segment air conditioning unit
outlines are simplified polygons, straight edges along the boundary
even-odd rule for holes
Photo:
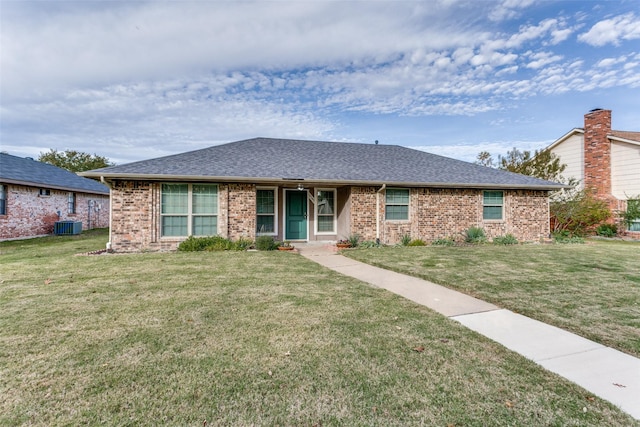
[[[66,221],[59,221],[54,223],[54,235],[76,235],[81,234],[82,230],[82,222]]]

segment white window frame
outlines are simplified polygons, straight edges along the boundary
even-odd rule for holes
[[[384,202],[385,206],[385,212],[384,219],[385,221],[400,222],[409,222],[411,219],[411,188],[391,187],[385,190],[385,198]],[[407,219],[387,219],[387,206],[405,206],[405,204],[393,203],[389,203],[387,199],[387,190],[403,190],[408,192],[408,201],[406,205],[407,207]]]
[[[197,216],[216,216],[216,225],[217,223],[216,235],[218,235],[220,225],[217,220],[220,218],[220,188],[218,184],[210,183],[195,183],[173,182],[162,182],[160,188],[160,229],[161,239],[179,239],[193,235],[193,218]],[[187,184],[188,193],[188,200],[187,201],[188,205],[186,214],[162,214],[162,185],[171,185],[177,184],[182,185]],[[217,209],[215,214],[193,214],[193,184],[198,185],[211,185],[217,187]],[[187,236],[166,236],[162,235],[163,226],[162,219],[165,216],[169,217],[172,216],[187,216]],[[204,236],[196,236],[199,237],[206,237]]]
[[[482,210],[482,217],[483,221],[488,222],[504,222],[505,214],[505,208],[506,194],[504,190],[482,190],[481,194],[482,202],[481,200]],[[502,205],[494,204],[485,204],[485,192],[498,192],[502,193]],[[497,207],[499,206],[501,207],[501,218],[497,219],[498,218],[484,218],[484,207]]]
[[[256,235],[259,236],[265,235],[268,236],[278,236],[278,212],[279,208],[278,199],[278,187],[256,186]],[[257,209],[257,190],[269,190],[274,192],[274,211],[273,215],[274,221],[274,231],[270,232],[262,233],[257,230],[257,217],[261,215],[266,216],[272,214],[258,214]]]
[[[316,202],[314,208],[315,235],[337,235],[337,190],[334,188],[316,188],[314,195],[315,195],[314,199]],[[319,231],[319,225],[318,216],[330,216],[326,214],[319,214],[318,193],[323,191],[333,193],[334,206],[333,207],[334,212],[332,213],[333,219],[333,231]]]

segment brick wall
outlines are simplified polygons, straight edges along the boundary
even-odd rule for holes
[[[38,236],[52,234],[54,230],[54,222],[59,221],[74,221],[83,223],[83,229],[109,227],[109,195],[96,195],[76,192],[76,214],[68,214],[68,197],[69,191],[56,190],[50,189],[50,196],[40,196],[40,187],[34,187],[9,184],[4,184],[6,193],[6,215],[0,215],[0,240]],[[89,201],[94,201],[90,211]]]
[[[351,233],[356,233],[360,235],[363,240],[375,240],[376,236],[376,217],[371,214],[376,212],[377,200],[376,192],[380,187],[351,187],[350,203],[351,211],[349,220]],[[379,197],[384,201],[384,193]],[[349,236],[341,236],[341,238],[345,238]]]
[[[489,238],[510,233],[522,241],[533,241],[549,235],[548,200],[546,191],[505,191],[504,221],[482,221],[482,191],[469,189],[410,188],[410,221],[385,221],[385,192],[378,193],[379,187],[351,187],[350,191],[340,191],[339,194],[349,198],[341,203],[350,210],[344,214],[345,227],[338,230],[339,238],[345,238],[351,232],[360,234],[364,240],[375,240],[378,231],[382,243],[391,244],[398,243],[405,233],[414,238],[420,238],[428,242],[443,238],[454,238],[460,241],[465,230],[472,226],[479,226],[484,228]],[[118,182],[113,184],[111,241],[113,250],[121,252],[148,250],[175,250],[183,238],[162,238],[160,234],[160,184],[144,182]],[[218,194],[219,198],[218,235],[236,240],[242,237],[255,239],[256,188],[254,184],[219,184]],[[378,215],[376,222],[376,208]]]
[[[587,113],[584,117],[584,187],[594,191],[596,197],[607,202],[612,211],[618,210],[618,201],[612,194],[611,167],[611,143],[607,136],[611,133],[611,110],[604,110],[598,109]]]
[[[225,237],[236,240],[242,237],[251,239],[255,239],[256,221],[256,186],[252,184],[228,184],[228,233]]]
[[[112,186],[112,208],[111,247],[115,252],[132,252],[144,250],[159,251],[166,251],[175,250],[185,237],[162,237],[160,213],[161,209],[161,183],[155,183],[140,181],[115,181]],[[255,239],[255,229],[256,190],[254,184],[218,184],[218,203],[219,207],[218,222],[218,235],[236,240],[242,237]]]
[[[520,241],[536,241],[549,235],[548,197],[546,191],[505,191],[504,219],[500,221],[483,221],[482,216],[482,191],[470,189],[411,188],[410,192],[409,221],[386,221],[384,192],[380,193],[379,212],[379,230],[381,242],[387,244],[395,244],[400,242],[402,236],[409,235],[414,239],[419,238],[429,242],[439,239],[450,238],[461,240],[465,231],[472,226],[478,226],[484,228],[488,238],[512,234]],[[376,187],[353,187],[351,194],[352,209],[350,226],[353,231],[362,235],[365,240],[374,240],[376,235],[376,217],[368,213],[376,211]]]

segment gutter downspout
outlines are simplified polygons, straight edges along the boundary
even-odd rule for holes
[[[112,188],[111,184],[104,179],[104,176],[101,176],[100,179],[101,183],[102,183],[108,187],[110,192],[109,203],[109,240],[106,244],[106,248],[109,252],[110,251],[112,247],[112,192]]]
[[[379,213],[380,201],[380,195],[382,191],[386,189],[386,184],[383,184],[381,188],[376,192],[376,243],[380,244],[379,243],[380,235],[380,217]]]

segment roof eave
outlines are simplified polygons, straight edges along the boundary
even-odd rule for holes
[[[27,181],[19,180],[12,179],[0,178],[0,182],[3,183],[17,185],[50,189],[63,191],[67,191],[80,193],[93,194],[100,194],[109,195],[109,190],[103,192],[86,189],[75,187],[63,186],[47,183],[43,183],[31,181]]]
[[[613,135],[608,135],[608,137],[609,139],[614,141],[626,143],[636,145],[640,145],[640,141],[633,140],[617,136]]]
[[[562,143],[563,142],[567,139],[575,134],[584,134],[584,129],[580,128],[574,128],[558,139],[546,148],[546,150],[551,150]]]
[[[271,177],[241,177],[219,176],[177,175],[153,174],[134,174],[113,173],[109,174],[86,174],[82,176],[99,178],[107,181],[122,180],[181,181],[218,182],[234,182],[264,184],[293,184],[297,185],[301,183],[309,186],[328,185],[336,185],[383,186],[381,185],[404,187],[460,188],[507,189],[539,190],[548,191],[558,190],[571,187],[563,184],[512,184],[490,183],[429,182],[389,181],[316,179]]]

